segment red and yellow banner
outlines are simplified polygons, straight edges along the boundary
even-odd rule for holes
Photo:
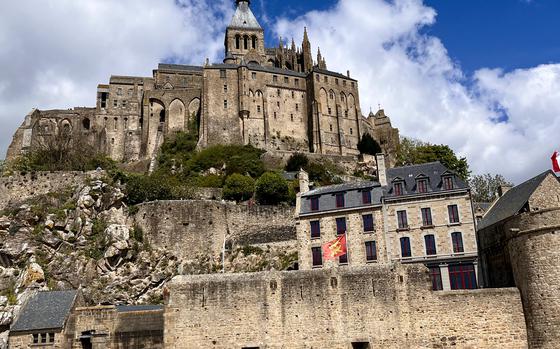
[[[346,234],[343,234],[336,239],[323,244],[322,248],[323,252],[323,258],[326,260],[331,259],[335,259],[346,254],[347,254],[347,247]]]

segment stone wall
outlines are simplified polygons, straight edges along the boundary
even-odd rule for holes
[[[156,248],[163,248],[173,251],[178,257],[190,259],[197,255],[220,256],[225,243],[229,249],[235,245],[239,246],[296,240],[294,215],[293,208],[289,207],[258,206],[238,205],[231,202],[226,202],[199,200],[188,200],[186,201],[159,201],[139,205],[139,209],[134,218],[135,224],[141,228],[150,245]]]
[[[98,178],[106,174],[104,171],[92,171],[90,172],[39,172],[23,174],[18,174],[7,177],[0,177],[0,210],[5,208],[10,202],[18,202],[29,198],[33,196],[55,192],[74,186],[78,185],[89,179]]]
[[[504,289],[438,292],[431,292],[427,269],[416,266],[377,265],[373,266],[304,271],[225,275],[183,276],[177,277],[169,284],[169,295],[166,300],[164,341],[167,348],[185,348],[351,348],[359,343],[369,343],[369,348],[442,348],[446,347],[469,348],[527,348],[527,340],[520,297],[517,289]]]

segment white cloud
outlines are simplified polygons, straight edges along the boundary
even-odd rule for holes
[[[228,0],[209,2],[202,0],[160,0],[156,2],[148,0],[19,0],[4,3],[0,15],[0,104],[0,159],[4,155],[13,133],[33,106],[42,109],[60,108],[64,109],[75,106],[95,106],[96,84],[108,82],[110,75],[127,75],[150,76],[157,63],[169,58],[175,61],[202,65],[206,57],[215,60],[222,55],[224,29],[232,15],[233,3]]]
[[[280,19],[276,26],[277,33],[285,37],[301,37],[301,27],[307,26],[312,44],[320,47],[330,70],[345,72],[348,68],[360,84],[362,112],[366,113],[380,102],[402,134],[435,143],[449,144],[456,152],[467,157],[474,173],[492,172],[503,174],[516,182],[524,180],[549,167],[549,159],[554,147],[560,146],[557,136],[560,132],[560,65],[547,65],[505,73],[499,70],[481,69],[475,73],[474,79],[467,79],[458,65],[451,60],[443,44],[438,38],[424,34],[422,29],[435,23],[437,13],[419,0],[396,0],[389,2],[378,0],[341,0],[334,8],[324,11],[313,11],[295,19]],[[500,122],[505,112],[509,118],[506,122]]]

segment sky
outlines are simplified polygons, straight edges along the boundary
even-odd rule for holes
[[[560,145],[560,35],[560,1],[554,0],[297,0],[253,0],[251,6],[264,29],[268,46],[276,46],[280,36],[301,43],[303,27],[307,27],[314,51],[320,47],[329,69],[345,73],[347,69],[359,81],[361,110],[365,114],[382,106],[402,135],[437,144],[449,144],[460,156],[466,156],[474,174],[501,173],[516,184],[550,168],[550,156]],[[152,0],[19,0],[5,3],[0,15],[0,159],[4,155],[13,133],[30,109],[70,108],[76,106],[95,106],[96,84],[107,82],[111,74],[149,76],[159,61],[202,65],[207,56],[213,63],[223,59],[223,35],[234,10],[234,0],[157,0],[157,7]]]

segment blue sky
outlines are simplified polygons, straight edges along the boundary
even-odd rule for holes
[[[458,154],[467,158],[474,174],[499,173],[518,183],[550,167],[550,157],[555,149],[560,150],[560,66],[560,0],[252,0],[252,9],[265,30],[268,45],[277,45],[278,35],[301,42],[303,27],[307,26],[313,50],[320,46],[329,69],[344,73],[348,70],[359,82],[361,112],[365,115],[381,106],[402,135],[437,144],[448,144]],[[20,0],[6,2],[0,14],[0,66],[9,68],[0,70],[0,157],[4,155],[14,132],[31,109],[65,109],[77,106],[95,106],[96,84],[108,82],[111,75],[151,76],[158,63],[164,61],[202,65],[207,57],[212,62],[220,62],[223,57],[224,31],[233,14],[235,1],[231,0],[160,0],[153,6],[154,0]]]

